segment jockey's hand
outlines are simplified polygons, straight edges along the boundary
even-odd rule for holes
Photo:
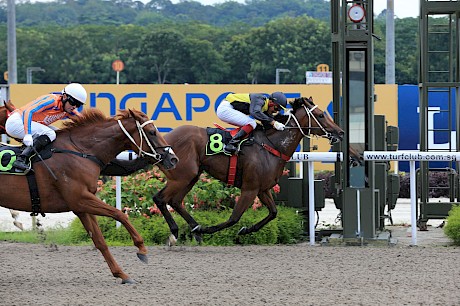
[[[23,141],[24,145],[29,146],[29,147],[33,145],[33,139],[31,134],[26,134],[23,139]]]
[[[273,127],[277,130],[279,131],[283,131],[285,129],[285,125],[277,121],[274,121]]]

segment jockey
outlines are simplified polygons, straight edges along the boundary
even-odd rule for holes
[[[256,127],[256,123],[255,119],[269,123],[276,129],[281,131],[285,128],[284,124],[274,120],[272,115],[287,105],[287,99],[283,92],[273,92],[268,98],[262,94],[254,93],[231,93],[227,95],[225,99],[221,102],[216,111],[218,118],[227,123],[237,126],[242,128],[237,133],[224,148],[224,153],[230,155],[234,154],[237,151],[238,143]],[[254,119],[248,116],[249,115],[255,118]]]
[[[20,108],[16,109],[7,120],[5,126],[8,135],[14,138],[23,140],[23,143],[26,147],[20,155],[16,159],[13,165],[17,170],[28,172],[30,169],[26,162],[35,152],[39,152],[47,145],[56,139],[56,135],[55,128],[49,127],[50,124],[62,119],[66,119],[69,115],[73,116],[75,115],[79,116],[78,108],[85,104],[87,97],[87,93],[81,84],[75,83],[71,83],[64,88],[61,93],[54,93],[42,96]]]

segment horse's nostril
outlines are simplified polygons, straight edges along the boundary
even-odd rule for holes
[[[172,158],[171,161],[172,164],[175,165],[179,162],[179,159],[177,158]]]

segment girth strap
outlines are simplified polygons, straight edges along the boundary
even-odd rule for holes
[[[94,162],[99,165],[100,168],[102,169],[105,165],[102,161],[95,156],[84,153],[74,151],[63,149],[56,148],[52,148],[51,151],[55,153],[68,153],[79,156],[85,158],[86,158]]]
[[[30,197],[31,195],[32,211],[31,216],[38,216],[38,214],[41,214],[45,218],[45,214],[41,212],[40,199],[37,182],[36,181],[35,175],[33,171],[31,171],[26,175],[29,187]]]
[[[237,155],[233,155],[230,157],[229,166],[229,170],[228,174],[227,183],[229,185],[234,186],[236,174],[237,166],[237,159],[238,159]]]

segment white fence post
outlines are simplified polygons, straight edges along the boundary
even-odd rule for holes
[[[116,208],[120,210],[121,210],[121,178],[120,176],[116,176]],[[133,160],[137,158],[137,154],[134,153],[130,151],[124,151],[117,155],[116,159],[125,160]],[[117,228],[121,226],[120,222],[116,221],[116,226]]]
[[[295,152],[289,161],[296,161],[294,162],[304,161],[308,162],[308,168],[309,190],[309,229],[310,245],[315,245],[315,230],[314,226],[315,222],[315,209],[314,180],[314,162],[322,161],[327,162],[334,162],[343,160],[343,154],[340,152]]]

